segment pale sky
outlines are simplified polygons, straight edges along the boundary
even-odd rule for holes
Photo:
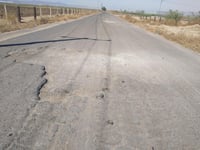
[[[109,9],[116,9],[120,10],[120,9],[124,10],[124,9],[132,11],[139,10],[156,11],[159,9],[160,1],[161,0],[117,0],[119,1],[115,0],[57,0],[57,1],[68,4],[85,5],[83,6],[100,7],[102,3],[104,5]],[[163,0],[162,7],[161,11],[162,10],[166,10],[164,11],[171,9],[175,10],[176,9],[182,11],[200,11],[200,0]]]
[[[116,0],[40,0],[39,1],[52,2],[56,2],[68,4],[83,6],[97,8],[97,7],[100,8],[102,4],[103,5],[107,7],[105,8],[111,9],[135,11],[138,10],[144,10],[150,12],[152,11],[155,12],[159,10],[160,0]],[[200,0],[163,0],[161,11],[167,11],[170,9],[184,11],[188,12],[195,11],[200,11]],[[22,0],[25,1],[38,1],[38,0]]]

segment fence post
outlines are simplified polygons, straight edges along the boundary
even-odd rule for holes
[[[5,17],[6,21],[8,18],[7,7],[5,3],[4,5]]]
[[[37,18],[36,7],[33,8],[34,14],[34,20],[38,19]]]
[[[52,8],[50,6],[50,18],[52,15]]]
[[[21,23],[21,15],[20,8],[21,7],[17,6],[17,14],[18,22]]]
[[[66,14],[69,14],[68,9],[67,7],[66,10]]]
[[[63,8],[63,15],[65,15],[65,8]]]
[[[42,9],[40,5],[40,17],[42,17]]]

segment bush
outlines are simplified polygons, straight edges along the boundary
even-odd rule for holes
[[[136,23],[138,21],[135,19],[130,15],[125,15],[124,19],[125,17],[125,21],[126,20],[132,23]]]
[[[181,19],[182,19],[183,15],[182,13],[178,12],[178,10],[175,11],[171,10],[170,10],[166,17],[167,20],[174,20],[176,26]]]
[[[107,10],[105,6],[103,6],[102,9],[104,11],[106,11]]]

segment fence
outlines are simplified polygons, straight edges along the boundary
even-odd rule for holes
[[[38,16],[42,17],[43,16],[50,16],[50,17],[54,15],[62,15],[67,14],[71,15],[78,14],[76,15],[83,13],[87,13],[95,11],[96,10],[90,9],[79,8],[63,7],[47,6],[43,6],[25,5],[5,4],[1,3],[3,4],[0,4],[0,19],[8,19],[9,16],[15,16],[19,23],[20,22],[22,21],[22,17],[32,17],[36,20]]]
[[[156,22],[156,21],[160,22],[164,20],[165,20],[165,15],[154,14],[140,13],[135,12],[137,13],[131,12],[119,12],[115,11],[114,13],[122,13],[128,15],[133,15],[138,17],[142,20],[148,20]]]
[[[139,15],[140,19],[143,20],[157,21],[161,22],[164,18],[164,17],[157,15]]]

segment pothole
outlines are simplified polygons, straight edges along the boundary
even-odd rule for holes
[[[108,120],[105,122],[109,125],[114,125],[114,122],[112,120]]]
[[[105,93],[104,92],[100,92],[96,97],[98,99],[104,99],[105,97]]]

